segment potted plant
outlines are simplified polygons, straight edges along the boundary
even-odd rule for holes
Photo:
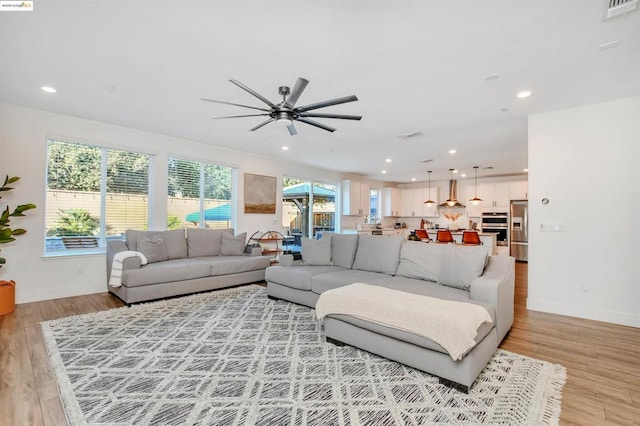
[[[17,236],[22,235],[28,231],[22,228],[11,228],[10,224],[11,218],[23,216],[25,211],[36,208],[35,204],[27,204],[19,205],[12,211],[8,205],[1,209],[0,220],[0,244],[5,244],[15,241]],[[6,314],[14,311],[15,307],[15,281],[0,280],[0,315]],[[4,182],[0,188],[0,192],[9,191],[13,189],[10,185],[18,181],[19,177],[10,177],[7,175]],[[6,259],[0,256],[0,268],[6,263]]]

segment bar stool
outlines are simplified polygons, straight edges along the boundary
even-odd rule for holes
[[[479,235],[477,231],[463,231],[462,240],[462,244],[465,245],[481,245],[483,244],[479,237]]]
[[[426,230],[422,229],[416,229],[415,231],[416,237],[417,235],[419,239],[423,241],[431,241],[431,240]]]
[[[436,238],[436,242],[439,243],[455,243],[455,240],[454,240],[450,230],[438,230]]]

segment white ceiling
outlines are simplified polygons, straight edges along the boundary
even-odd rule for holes
[[[378,1],[356,0],[328,1],[143,1],[36,0],[33,12],[0,12],[0,101],[194,140],[392,182],[424,181],[428,170],[434,170],[433,179],[448,179],[450,167],[472,175],[474,165],[481,166],[479,176],[519,174],[527,165],[527,115],[640,94],[640,11],[603,22],[604,0],[494,1]],[[285,128],[272,123],[252,133],[247,130],[263,121],[263,117],[210,120],[215,116],[250,114],[253,110],[199,101],[203,97],[262,107],[260,101],[227,81],[235,78],[277,104],[279,85],[293,86],[299,75],[311,81],[297,104],[302,105],[353,94],[360,100],[316,111],[363,115],[362,121],[316,119],[339,129],[334,134],[298,122],[298,135],[291,138]],[[516,99],[516,91],[530,89],[534,94],[526,99]],[[39,90],[42,85],[51,85],[59,91],[53,96]],[[599,51],[599,45],[619,40],[619,46]],[[399,135],[420,131],[422,135],[404,140]],[[499,74],[497,79],[485,80],[490,74]],[[433,159],[428,165],[418,160]]]

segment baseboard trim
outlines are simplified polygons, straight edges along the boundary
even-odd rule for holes
[[[634,327],[640,328],[640,315],[623,312],[612,311],[603,309],[586,307],[570,304],[527,298],[527,309],[531,310],[568,316],[592,320],[605,322]]]

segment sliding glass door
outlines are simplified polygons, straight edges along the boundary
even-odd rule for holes
[[[286,233],[292,237],[293,244],[292,251],[299,251],[300,237],[319,238],[325,232],[335,230],[336,208],[336,185],[332,184],[316,182],[285,176],[283,180],[283,213],[282,224]]]

